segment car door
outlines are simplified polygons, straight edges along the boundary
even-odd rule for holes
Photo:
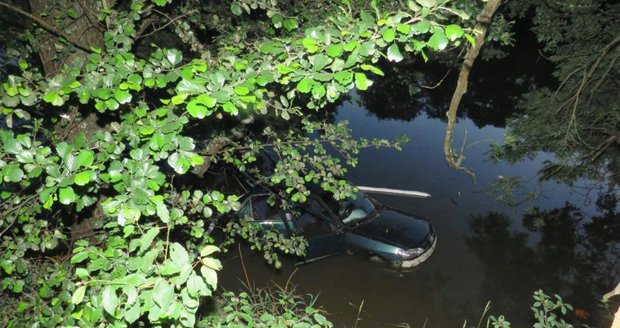
[[[295,224],[295,229],[297,233],[303,235],[308,241],[308,247],[306,251],[306,257],[302,259],[301,263],[305,263],[320,259],[333,254],[344,252],[346,249],[345,239],[340,226],[333,221],[328,212],[317,199],[310,198],[308,202],[302,207],[293,221]]]
[[[291,235],[293,231],[293,227],[291,222],[288,217],[283,214],[277,207],[273,207],[268,204],[269,195],[257,195],[251,199],[251,203],[249,215],[253,217],[256,223],[260,226],[262,230],[275,230],[287,236]]]

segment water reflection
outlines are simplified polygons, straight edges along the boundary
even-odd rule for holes
[[[475,69],[471,72],[468,90],[462,101],[459,117],[471,119],[478,128],[489,125],[496,127],[505,127],[507,119],[515,113],[521,94],[551,84],[550,74],[553,66],[539,56],[533,36],[526,32],[520,35],[519,51],[513,51],[505,58],[476,63]],[[382,63],[381,68],[385,71],[385,76],[375,80],[373,87],[360,94],[361,105],[380,119],[392,119],[406,121],[411,121],[423,113],[430,118],[444,120],[455,85],[458,73],[458,67],[451,67],[430,62],[426,63],[419,60],[404,64]]]
[[[444,160],[442,145],[445,131],[444,112],[452,92],[447,77],[441,88],[412,95],[409,88],[435,84],[446,74],[446,68],[426,66],[423,76],[415,66],[384,67],[387,77],[375,80],[375,85],[366,93],[352,94],[335,108],[318,114],[331,121],[348,120],[356,137],[389,139],[406,133],[412,140],[401,152],[371,149],[361,152],[359,165],[349,171],[348,179],[359,185],[426,191],[433,195],[427,200],[393,197],[376,197],[384,204],[428,218],[436,229],[439,237],[437,249],[429,260],[412,272],[398,273],[358,255],[340,255],[301,267],[292,279],[302,293],[320,294],[319,303],[331,312],[330,318],[340,327],[353,327],[362,301],[361,320],[356,327],[384,327],[405,322],[412,327],[461,327],[464,319],[476,324],[487,301],[491,300],[493,313],[505,313],[516,327],[529,325],[531,293],[540,287],[564,295],[577,306],[594,313],[601,290],[605,292],[618,278],[618,199],[612,194],[601,196],[595,207],[583,204],[583,195],[564,185],[536,182],[536,172],[550,155],[540,154],[535,158],[510,165],[491,162],[486,154],[490,141],[502,142],[506,118],[514,112],[514,100],[521,91],[543,83],[544,67],[542,62],[532,65],[537,55],[535,48],[519,47],[531,53],[520,58],[509,57],[510,65],[495,63],[477,65],[456,135],[462,135],[465,128],[470,132],[466,166],[474,168],[480,185],[473,185],[467,175],[449,169]],[[493,197],[480,192],[488,182],[507,175],[520,176],[526,183],[518,193],[541,187],[544,197],[526,205],[539,206],[537,211],[526,211],[526,206],[512,208],[494,201]],[[280,272],[266,266],[261,256],[252,256],[246,251],[246,265],[252,280],[261,286],[272,280],[285,285],[294,269],[292,261],[286,262]],[[223,287],[234,288],[239,286],[237,278],[244,275],[237,258],[226,263],[222,277]]]
[[[498,309],[511,309],[520,307],[530,303],[532,291],[540,288],[563,295],[565,299],[576,307],[594,314],[597,310],[597,300],[620,279],[620,240],[620,217],[618,213],[618,199],[615,194],[602,194],[596,203],[598,214],[590,217],[573,204],[567,202],[563,207],[545,210],[536,208],[522,216],[522,224],[529,232],[515,232],[512,227],[513,221],[508,215],[492,211],[472,218],[470,222],[472,231],[466,240],[467,245],[479,258],[483,264],[485,290]],[[604,313],[592,317],[590,325],[599,326]]]

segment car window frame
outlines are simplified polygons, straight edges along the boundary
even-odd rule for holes
[[[296,221],[295,223],[296,216],[292,213],[278,209],[281,215],[279,215],[279,219],[260,220],[255,218],[254,201],[261,197],[269,197],[271,194],[267,192],[262,192],[249,195],[242,205],[249,209],[249,216],[258,224],[265,225],[282,222],[289,234],[299,233]],[[318,213],[315,211],[311,211],[312,214],[325,221],[333,228],[323,236],[331,234],[340,234],[346,226],[326,203],[318,196],[314,194],[309,194],[308,199],[316,202],[321,209],[326,212],[326,214]],[[301,203],[300,210],[306,210],[305,208],[309,207],[308,201],[305,203]]]
[[[319,196],[312,194],[308,197],[308,198],[316,201],[322,209],[326,211],[328,215],[326,216],[323,215],[319,213],[316,213],[316,215],[322,216],[326,218],[332,225],[336,226],[337,230],[341,230],[344,226],[344,225],[338,217],[333,211]]]
[[[272,219],[266,220],[256,219],[253,205],[256,200],[261,197],[268,197],[271,195],[268,193],[258,193],[251,195],[244,201],[242,206],[249,208],[249,215],[256,224],[268,226],[277,223],[282,223],[288,235],[292,235],[294,232],[295,224],[291,219],[289,214],[285,212],[278,208],[278,219]]]

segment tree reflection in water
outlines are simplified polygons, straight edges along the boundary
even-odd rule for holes
[[[502,309],[521,307],[531,303],[532,292],[538,289],[560,294],[570,303],[593,314],[587,323],[592,326],[600,326],[605,319],[606,312],[600,310],[599,301],[603,294],[613,288],[620,278],[620,217],[618,209],[618,196],[614,193],[608,193],[600,196],[596,202],[597,214],[590,217],[576,206],[567,202],[564,207],[549,210],[533,209],[523,216],[522,222],[527,232],[516,232],[511,228],[512,219],[505,214],[494,212],[472,218],[470,222],[472,233],[467,239],[468,248],[476,254],[484,266],[484,290],[491,293],[485,297],[490,299],[494,305],[493,313],[500,313]],[[524,318],[509,318],[516,323]],[[573,316],[569,315],[568,320],[577,319]],[[514,282],[506,285],[506,281]]]

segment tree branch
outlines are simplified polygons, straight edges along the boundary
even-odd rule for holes
[[[82,50],[88,53],[92,53],[92,50],[76,41],[73,41],[69,35],[44,21],[42,18],[36,16],[3,2],[0,2],[0,7],[4,7],[28,18],[36,23],[49,32],[53,34],[61,37],[65,39],[69,43]]]
[[[463,146],[458,155],[453,153],[452,146],[453,134],[456,123],[456,118],[459,105],[463,96],[467,90],[469,73],[477,57],[484,42],[488,26],[493,15],[499,6],[502,0],[489,0],[485,5],[482,11],[477,18],[477,23],[475,29],[478,32],[475,37],[475,42],[473,46],[469,48],[465,56],[459,75],[456,88],[454,92],[450,103],[448,112],[446,114],[448,121],[444,143],[444,152],[445,158],[449,166],[456,170],[462,170],[469,174],[475,182],[475,176],[472,171],[461,166],[462,161],[466,158],[463,155]]]

